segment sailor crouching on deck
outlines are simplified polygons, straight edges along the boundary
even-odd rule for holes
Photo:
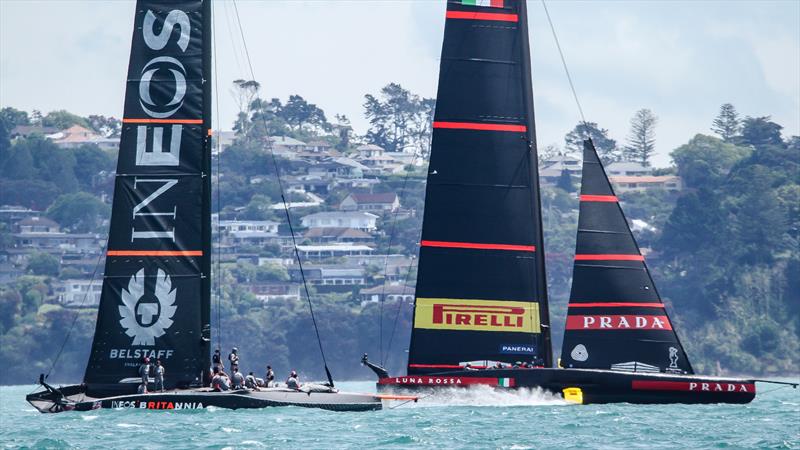
[[[293,370],[292,370],[289,376],[286,381],[286,384],[288,388],[292,389],[299,390],[299,389],[301,385],[298,379],[297,371]]]
[[[254,376],[254,372],[251,371],[245,378],[245,387],[252,390],[259,391],[258,383],[256,377]]]
[[[244,377],[240,371],[238,365],[234,365],[232,370],[232,374],[231,378],[234,390],[243,389],[245,386],[245,381]]]
[[[230,381],[227,375],[218,367],[214,367],[213,371],[215,375],[212,377],[211,386],[213,391],[217,392],[228,391],[230,388]]]

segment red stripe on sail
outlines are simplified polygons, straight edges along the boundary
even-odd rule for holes
[[[644,257],[642,255],[624,254],[576,254],[574,260],[579,261],[644,261]]]
[[[618,202],[617,196],[611,195],[591,195],[585,194],[580,196],[580,201],[585,202]]]
[[[146,250],[142,251],[138,250],[110,250],[106,252],[108,256],[203,256],[203,251],[198,250],[190,251],[152,251]]]
[[[646,330],[665,331],[672,330],[668,317],[664,315],[571,315],[567,316],[566,327],[567,330],[599,330],[603,331],[622,330]]]
[[[442,129],[460,129],[469,130],[492,131],[524,132],[528,130],[525,125],[507,124],[480,123],[466,122],[451,122],[435,121],[433,124],[433,128]]]
[[[173,124],[202,124],[204,120],[200,119],[163,119],[141,118],[123,118],[122,123],[138,123]]]
[[[490,0],[490,3],[491,7],[500,7],[500,8],[504,7],[504,0]]]
[[[595,302],[591,303],[569,303],[567,307],[574,308],[580,308],[603,307],[643,307],[662,308],[665,306],[661,303],[637,303],[633,302],[629,303],[621,302]]]
[[[474,20],[495,21],[518,22],[518,14],[492,13],[475,12],[465,11],[447,11],[446,18],[451,19],[463,19]]]
[[[458,242],[441,241],[421,240],[420,245],[424,247],[460,248],[467,249],[494,250],[501,250],[520,251],[535,252],[535,246],[529,245],[499,244],[478,243]]]

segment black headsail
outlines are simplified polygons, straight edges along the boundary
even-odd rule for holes
[[[572,286],[561,359],[562,367],[605,369],[644,372],[694,373],[674,330],[632,233],[591,141],[587,140],[584,144],[584,153],[578,229]]]
[[[102,292],[92,350],[84,379],[91,395],[136,389],[136,384],[120,384],[123,379],[137,376],[137,368],[144,356],[161,359],[166,368],[168,386],[185,385],[202,379],[209,366],[210,300],[210,107],[210,0],[178,1],[139,0],[136,5],[133,37],[127,82],[122,134],[117,169],[110,231]]]
[[[466,0],[448,3],[427,187],[408,372],[414,374],[446,371],[474,361],[533,361],[550,367],[552,359],[550,346],[539,198],[526,8],[524,1],[498,0]]]

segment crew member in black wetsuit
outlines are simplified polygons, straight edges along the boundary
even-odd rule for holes
[[[221,360],[221,358],[220,349],[216,349],[212,357],[212,371],[214,367],[215,368],[219,368],[222,369],[223,367]]]
[[[273,370],[270,365],[268,365],[266,371],[264,382],[265,382],[266,387],[271,387],[274,385],[275,377]]]
[[[234,370],[234,366],[238,366],[239,365],[239,361],[238,348],[234,347],[233,347],[231,352],[228,356],[229,361],[231,366],[231,371],[233,374]]]
[[[141,378],[141,384],[139,388],[139,393],[145,394],[148,393],[148,386],[150,370],[150,361],[148,357],[144,357],[142,364],[139,368],[139,374]]]

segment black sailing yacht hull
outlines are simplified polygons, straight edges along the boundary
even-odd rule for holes
[[[723,378],[703,376],[654,373],[635,373],[606,370],[533,368],[529,369],[496,369],[459,371],[380,378],[377,385],[379,391],[395,391],[435,389],[481,385],[493,386],[502,389],[538,388],[584,404],[627,403],[642,404],[663,404],[674,403],[693,404],[726,403],[744,404],[752,401],[756,394],[755,381],[750,379]],[[579,388],[580,395],[576,397],[563,391],[572,388]]]
[[[286,388],[269,388],[258,391],[242,390],[223,392],[214,392],[207,389],[193,389],[177,390],[160,393],[122,395],[102,398],[86,397],[83,387],[79,385],[61,387],[54,392],[46,390],[27,395],[26,400],[42,413],[52,413],[68,411],[86,411],[98,409],[132,409],[165,410],[202,409],[212,407],[230,409],[255,409],[280,406],[292,406],[314,408],[336,411],[372,411],[382,409],[382,399],[378,396],[367,394],[321,391],[299,391]]]

